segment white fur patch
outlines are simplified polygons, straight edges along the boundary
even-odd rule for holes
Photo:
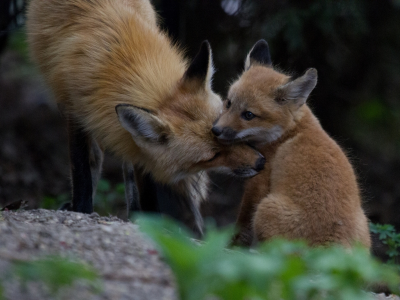
[[[257,136],[261,134],[262,134],[265,129],[261,127],[257,127],[253,128],[249,128],[239,132],[236,136],[237,139],[245,139],[250,136]]]
[[[283,132],[282,126],[276,125],[270,129],[268,129],[261,127],[249,128],[242,131],[237,134],[236,137],[237,139],[255,141],[265,143],[270,143],[277,140],[278,139],[282,136]]]
[[[218,173],[223,174],[229,175],[229,176],[242,178],[251,177],[255,176],[258,172],[256,170],[249,168],[244,169],[240,171],[240,174],[235,173],[231,168],[224,166],[219,166],[221,167],[217,167],[210,169]]]
[[[245,63],[245,67],[243,68],[247,71],[250,67],[250,55],[252,48],[246,58]]]
[[[275,125],[275,126],[268,130],[266,134],[267,142],[270,143],[277,140],[278,139],[283,135],[283,130],[281,126],[277,125]]]

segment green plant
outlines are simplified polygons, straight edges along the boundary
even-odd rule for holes
[[[374,233],[379,234],[379,238],[382,242],[388,246],[386,253],[389,257],[388,263],[394,264],[397,263],[400,257],[400,233],[397,233],[393,225],[387,224],[382,224],[384,225],[378,224],[370,223],[370,231]]]
[[[220,299],[238,300],[243,299],[342,299],[371,299],[370,295],[362,290],[365,285],[380,282],[384,282],[395,289],[400,281],[399,275],[389,266],[380,264],[370,256],[367,250],[357,246],[351,251],[337,246],[330,248],[310,248],[301,242],[292,242],[281,240],[276,240],[263,244],[257,248],[256,253],[243,249],[225,250],[232,234],[232,230],[208,230],[203,245],[195,244],[188,236],[187,231],[170,220],[145,217],[140,217],[138,221],[140,228],[154,240],[163,254],[167,262],[171,267],[176,277],[180,299],[185,300],[201,300],[214,295]]]
[[[84,280],[90,284],[94,288],[98,291],[99,287],[97,283],[98,278],[98,274],[93,268],[86,264],[71,261],[67,259],[59,257],[49,257],[32,261],[16,261],[12,262],[12,266],[9,272],[10,276],[0,282],[0,299],[4,299],[4,294],[3,292],[4,288],[1,283],[10,278],[18,278],[24,286],[29,282],[43,282],[52,295],[57,295],[57,293],[60,288],[72,285],[76,280]]]
[[[116,184],[115,186],[112,186],[110,182],[104,179],[100,179],[97,186],[95,199],[94,203],[95,207],[95,211],[102,215],[115,214],[115,203],[119,201],[120,202],[124,202],[125,188],[123,183]]]
[[[44,196],[40,204],[40,207],[46,209],[51,209],[55,210],[59,208],[63,203],[68,202],[70,197],[68,194],[64,193],[55,197],[51,196]]]

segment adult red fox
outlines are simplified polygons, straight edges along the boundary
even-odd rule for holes
[[[128,167],[125,173],[129,178],[134,166],[140,181],[151,179],[184,197],[192,199],[195,203],[204,196],[206,176],[197,173],[202,170],[210,168],[220,168],[241,176],[251,176],[256,174],[263,164],[263,158],[259,153],[247,146],[222,147],[215,141],[211,131],[212,123],[222,110],[222,100],[210,89],[213,71],[211,47],[206,40],[200,50],[190,66],[182,53],[157,26],[157,17],[149,0],[31,0],[28,7],[27,20],[28,40],[31,54],[59,104],[65,112],[68,120],[71,167],[73,192],[72,209],[79,212],[89,213],[93,212],[92,197],[100,172],[103,150],[107,150],[121,158]],[[138,186],[142,196],[140,201],[147,201],[143,195],[150,192],[145,186]]]
[[[355,174],[351,165],[340,147],[326,133],[305,102],[317,83],[317,69],[308,69],[303,76],[294,79],[273,69],[267,42],[261,40],[255,44],[246,59],[244,72],[230,88],[223,113],[214,125],[212,131],[223,144],[246,141],[253,144],[265,157],[267,162],[263,171],[257,176],[247,181],[237,222],[240,229],[235,242],[248,245],[252,242],[254,233],[256,239],[261,241],[279,236],[291,239],[305,239],[311,245],[320,245],[335,243],[350,246],[358,242],[370,248],[370,238],[367,219],[361,206],[360,195]]]

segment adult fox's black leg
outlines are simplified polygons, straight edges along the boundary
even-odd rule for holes
[[[135,180],[138,192],[138,201],[140,210],[144,212],[160,212],[160,209],[157,197],[157,186],[151,175],[145,173],[139,168],[135,168],[134,171]]]
[[[92,178],[90,160],[91,140],[89,137],[79,125],[70,118],[68,121],[69,147],[70,155],[71,179],[72,183],[72,210],[76,212],[89,213],[89,214],[93,212],[93,207],[92,194],[93,196]]]
[[[127,205],[127,216],[129,219],[130,213],[131,212],[135,212],[140,210],[139,198],[139,194],[137,186],[136,186],[134,170],[132,163],[128,162],[124,162],[123,165],[123,172],[125,187],[125,197]]]

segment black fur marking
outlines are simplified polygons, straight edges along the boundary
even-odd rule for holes
[[[270,55],[268,43],[264,40],[262,39],[257,42],[252,49],[250,53],[250,64],[254,61],[262,65],[271,66],[272,64],[271,56]]]
[[[158,194],[156,182],[155,182],[150,174],[144,174],[140,171],[136,173],[137,180],[138,186],[140,207],[141,211],[148,212],[160,212],[160,208],[157,199],[157,194]]]
[[[186,79],[196,79],[205,80],[208,72],[210,55],[211,49],[209,42],[206,40],[202,42],[201,47],[199,51],[192,62],[189,67],[186,71],[184,77]]]
[[[70,159],[72,183],[72,210],[76,212],[88,213],[89,214],[93,212],[93,207],[92,194],[93,190],[92,185],[92,180],[90,166],[90,147],[89,138],[82,128],[71,120],[69,120],[68,123],[69,143]]]

